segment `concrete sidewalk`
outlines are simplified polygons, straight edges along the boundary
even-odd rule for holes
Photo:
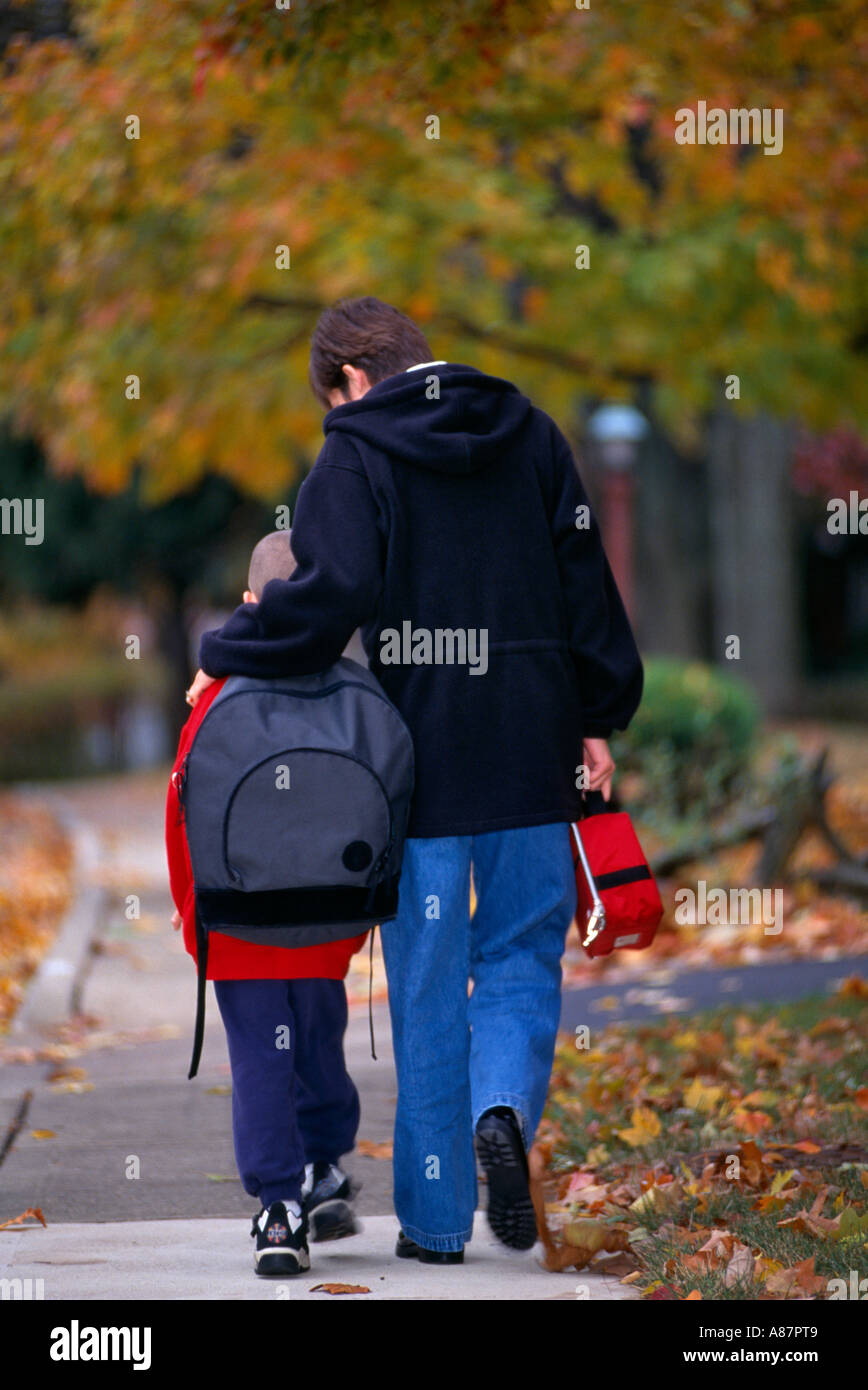
[[[30,1028],[3,1042],[2,1054],[19,1058],[0,1068],[0,1139],[16,1119],[21,1123],[0,1170],[0,1221],[39,1206],[49,1226],[0,1232],[0,1278],[44,1280],[45,1300],[326,1298],[308,1291],[318,1282],[361,1283],[380,1299],[635,1299],[635,1291],[598,1270],[551,1275],[539,1265],[541,1248],[521,1255],[493,1241],[481,1212],[462,1267],[440,1268],[394,1257],[397,1223],[392,1210],[391,1161],[355,1151],[345,1165],[362,1184],[357,1206],[365,1230],[348,1240],[311,1248],[311,1274],[280,1282],[258,1279],[253,1272],[249,1226],[256,1204],[240,1187],[232,1149],[230,1075],[223,1028],[210,986],[205,1047],[198,1077],[187,1081],[195,999],[195,974],[178,935],[172,931],[162,843],[163,779],[139,776],[48,790],[73,817],[96,832],[101,857],[92,874],[104,891],[96,947],[77,985],[78,1007],[94,1021],[45,1058],[46,1033]],[[396,1089],[386,1005],[374,1007],[377,1062],[371,1058],[366,1003],[351,1004],[346,1056],[362,1100],[359,1141],[386,1147],[391,1142]]]
[[[463,1266],[429,1266],[394,1257],[396,1222],[391,1216],[367,1217],[359,1234],[343,1241],[311,1246],[311,1271],[288,1279],[260,1279],[253,1271],[249,1223],[226,1219],[171,1220],[94,1224],[73,1223],[4,1235],[0,1248],[0,1279],[32,1280],[31,1289],[48,1301],[121,1300],[307,1301],[330,1297],[313,1289],[316,1284],[332,1282],[359,1285],[369,1291],[362,1296],[382,1300],[509,1300],[534,1301],[626,1298],[630,1289],[596,1270],[553,1274],[541,1269],[539,1251],[509,1252],[492,1239],[479,1214],[476,1237],[466,1249]]]

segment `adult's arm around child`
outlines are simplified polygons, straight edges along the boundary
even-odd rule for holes
[[[292,546],[298,565],[290,579],[266,582],[258,605],[242,604],[221,628],[203,635],[200,650],[200,666],[212,677],[230,673],[265,678],[316,673],[336,662],[355,630],[374,615],[383,583],[383,541],[378,524],[378,513],[365,472],[352,464],[352,446],[342,445],[341,462],[330,461],[323,452],[299,492],[292,532]]]

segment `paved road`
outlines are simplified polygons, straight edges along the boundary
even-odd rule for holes
[[[835,990],[842,979],[855,974],[868,980],[868,953],[825,961],[798,960],[723,969],[676,972],[665,985],[642,984],[634,980],[628,983],[611,983],[571,990],[564,993],[561,1017],[561,1028],[570,1033],[580,1024],[603,1024],[617,1020],[646,1020],[671,1014],[693,1013],[706,1009],[750,1003],[791,1000]]]

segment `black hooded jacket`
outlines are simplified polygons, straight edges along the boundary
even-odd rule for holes
[[[626,727],[640,702],[643,680],[641,660],[600,540],[568,443],[553,421],[510,383],[461,364],[427,364],[378,383],[361,398],[326,413],[324,447],[299,493],[291,540],[298,565],[290,580],[266,583],[259,605],[241,605],[221,629],[203,636],[199,663],[213,677],[233,673],[264,677],[318,672],[335,661],[358,626],[373,672],[408,724],[416,749],[416,790],[407,834],[419,837],[466,835],[574,819],[581,813],[576,781],[584,737],[605,737]]]

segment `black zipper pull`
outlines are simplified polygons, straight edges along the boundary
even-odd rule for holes
[[[187,775],[187,765],[189,757],[189,752],[184,758],[181,766],[173,776],[174,783],[178,799],[179,807],[178,824],[184,821],[184,805]]]

